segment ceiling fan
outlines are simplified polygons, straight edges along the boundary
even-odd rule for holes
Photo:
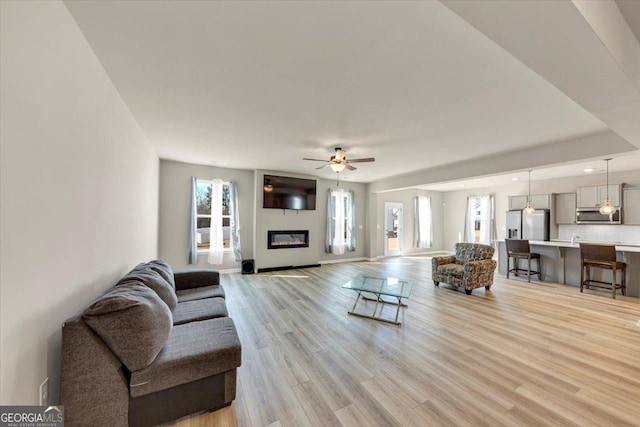
[[[376,158],[347,159],[345,155],[347,153],[341,148],[336,146],[335,151],[335,155],[331,156],[329,160],[325,160],[308,158],[304,158],[302,160],[317,161],[328,163],[315,169],[321,169],[326,167],[330,167],[334,172],[339,173],[346,168],[349,170],[356,170],[356,168],[350,164],[353,163],[374,162]]]

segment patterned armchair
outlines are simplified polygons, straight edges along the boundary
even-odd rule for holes
[[[455,255],[432,258],[432,276],[435,286],[438,286],[441,281],[456,287],[464,287],[466,294],[470,295],[473,289],[484,286],[488,291],[493,283],[493,276],[498,262],[492,259],[495,249],[491,246],[474,243],[457,243],[455,246]]]

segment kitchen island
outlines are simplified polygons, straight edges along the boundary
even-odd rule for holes
[[[579,245],[579,241],[574,243],[567,241],[556,240],[548,241],[535,241],[530,242],[531,251],[540,254],[542,267],[542,280],[565,284],[578,287],[580,283],[580,273],[581,263]],[[615,243],[618,261],[627,262],[626,283],[626,296],[640,297],[640,245],[620,243]],[[504,240],[498,240],[497,244],[498,252],[498,273],[505,275],[507,271],[507,261],[506,246]],[[612,272],[598,272],[592,276],[596,278],[610,280]],[[583,243],[612,244],[612,243],[589,241],[583,241]],[[537,269],[536,261],[532,261],[532,268]],[[586,291],[590,293],[599,291]]]

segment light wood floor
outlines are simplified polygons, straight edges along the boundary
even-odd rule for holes
[[[227,294],[227,304],[241,339],[243,364],[238,371],[237,398],[229,408],[178,421],[174,426],[503,426],[640,426],[640,326],[640,299],[619,297],[615,301],[605,291],[586,291],[582,295],[576,287],[548,283],[509,279],[497,274],[492,290],[476,289],[470,297],[443,284],[437,289],[430,279],[430,260],[422,257],[402,257],[379,263],[362,262],[255,275],[226,274],[221,278]],[[358,273],[396,276],[416,282],[401,327],[348,315],[356,295],[340,286]],[[395,308],[388,306],[383,311],[391,317]]]

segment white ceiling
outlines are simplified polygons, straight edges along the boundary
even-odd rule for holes
[[[528,170],[517,170],[509,173],[458,180],[421,186],[419,188],[427,190],[440,191],[454,191],[466,189],[485,188],[493,188],[512,184],[516,181],[527,182],[529,178]],[[588,160],[547,167],[531,169],[531,181],[547,180],[567,177],[584,176],[595,174],[605,175],[606,163],[602,157]],[[640,151],[631,153],[617,154],[609,163],[609,173],[637,170],[640,168]]]
[[[114,84],[161,158],[235,168],[278,170],[333,178],[331,170],[316,171],[317,163],[301,161],[302,157],[329,158],[336,146],[344,147],[348,157],[376,157],[377,162],[357,165],[358,171],[344,171],[341,178],[368,183],[400,174],[601,132],[609,127],[439,2],[335,2],[101,1],[66,1],[65,3]]]

